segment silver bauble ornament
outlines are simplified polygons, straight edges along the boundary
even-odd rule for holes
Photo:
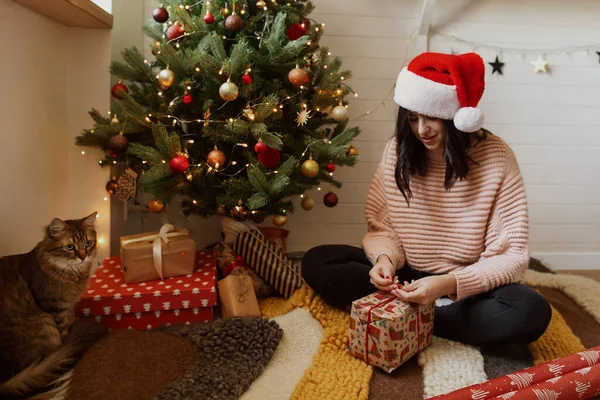
[[[337,105],[332,111],[332,117],[335,121],[340,122],[346,121],[348,117],[348,113],[347,108],[341,105]]]

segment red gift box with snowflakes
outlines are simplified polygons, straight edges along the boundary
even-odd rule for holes
[[[125,284],[120,257],[108,257],[90,279],[88,287],[76,306],[76,315],[93,318],[98,322],[112,329],[149,329],[164,325],[213,321],[213,308],[217,303],[216,286],[216,262],[213,255],[207,252],[197,252],[196,257],[196,269],[193,274],[132,284]]]

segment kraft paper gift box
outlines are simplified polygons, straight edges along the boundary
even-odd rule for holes
[[[121,237],[121,259],[125,282],[133,283],[186,275],[194,272],[194,260],[196,249],[196,244],[186,229],[176,229],[172,224],[166,224],[157,232],[145,233]]]
[[[226,318],[246,316],[262,316],[254,290],[252,278],[247,275],[231,275],[221,280],[217,284],[222,317]]]
[[[391,293],[376,292],[353,302],[349,327],[349,353],[355,357],[363,360],[369,364],[390,372],[397,368],[413,356],[428,346],[433,335],[434,305],[421,306],[405,303]]]

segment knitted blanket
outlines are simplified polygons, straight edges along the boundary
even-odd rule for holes
[[[323,335],[319,347],[313,354],[313,363],[298,378],[290,398],[295,400],[304,399],[400,399],[412,400],[428,398],[548,361],[600,345],[600,283],[578,276],[543,273],[529,270],[523,283],[538,289],[552,304],[552,320],[545,334],[537,341],[527,346],[510,346],[482,349],[435,337],[430,346],[390,375],[348,355],[346,350],[349,313],[330,307],[307,286],[302,287],[290,299],[268,298],[261,302],[261,312],[270,317],[287,314],[300,307],[311,312],[302,316],[308,325],[313,318],[323,326]],[[266,374],[277,365],[270,365],[264,370]],[[278,351],[286,351],[286,345],[281,345]],[[291,375],[285,385],[291,386]],[[256,399],[263,398],[254,390]]]

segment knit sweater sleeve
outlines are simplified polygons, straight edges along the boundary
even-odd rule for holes
[[[392,227],[388,213],[388,207],[384,183],[384,170],[390,159],[388,155],[390,150],[389,142],[384,152],[383,158],[378,167],[368,192],[366,203],[365,213],[368,227],[368,231],[362,241],[362,246],[369,260],[374,264],[381,255],[385,255],[389,257],[393,264],[397,269],[403,267],[405,262],[405,257],[401,242],[398,236]]]
[[[529,220],[526,193],[518,164],[513,152],[507,145],[507,150],[504,176],[495,198],[488,222],[485,240],[485,250],[477,262],[460,270],[450,272],[456,277],[457,285],[457,292],[453,299],[458,300],[474,295],[486,292],[497,287],[511,283],[520,282],[528,266],[530,256],[529,249]]]

